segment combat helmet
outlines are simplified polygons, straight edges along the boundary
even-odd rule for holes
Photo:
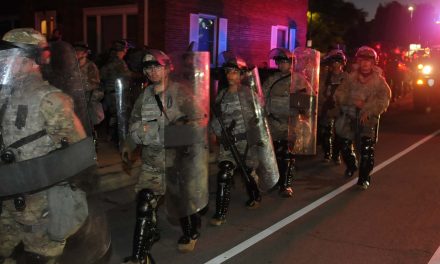
[[[368,46],[361,46],[357,51],[355,56],[358,60],[358,58],[369,59],[373,60],[376,64],[378,61],[378,56],[375,50],[372,48]]]
[[[331,63],[338,62],[344,65],[347,63],[347,59],[343,51],[339,49],[333,49],[335,50],[331,50],[323,59],[323,62],[331,64]]]
[[[142,62],[143,68],[146,68],[153,65],[156,66],[172,66],[171,60],[168,55],[163,52],[163,51],[155,49],[149,49],[145,54],[142,59]]]
[[[245,61],[245,60],[231,52],[232,51],[226,51],[221,54],[223,56],[224,60],[224,62],[222,66],[224,68],[233,68],[238,69],[242,71],[248,70],[248,67]]]
[[[285,48],[273,48],[269,53],[269,59],[274,59],[277,64],[281,62],[289,62],[295,57],[294,54],[287,49]]]
[[[2,49],[9,48],[19,48],[23,51],[24,56],[28,57],[35,60],[38,64],[48,63],[49,59],[49,55],[45,56],[48,58],[43,59],[42,56],[43,51],[49,50],[48,43],[45,36],[39,32],[32,28],[17,28],[9,31],[3,36],[1,45]]]

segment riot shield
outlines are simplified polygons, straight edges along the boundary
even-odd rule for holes
[[[179,89],[179,98],[173,99],[178,105],[180,116],[176,118],[170,117],[171,121],[165,127],[164,135],[166,174],[166,203],[167,213],[171,216],[180,218],[193,214],[203,209],[208,203],[208,161],[209,157],[208,144],[209,100],[209,52],[194,52],[188,55],[191,55],[190,63],[181,64],[184,68],[176,68],[176,76],[181,76],[176,79]]]
[[[289,151],[293,154],[298,155],[316,155],[316,149],[317,114],[317,100],[319,85],[319,71],[320,53],[315,50],[307,48],[296,48],[294,52],[296,60],[294,71],[291,76],[292,80],[290,90],[290,112],[288,130]]]
[[[96,165],[94,147],[91,138],[85,138],[85,132],[77,117],[72,113],[68,103],[62,97],[59,90],[45,82],[40,73],[34,69],[35,62],[27,49],[10,47],[0,51],[0,59],[1,63],[0,72],[1,87],[0,94],[0,183],[0,197],[11,196],[16,194],[29,193],[42,189],[75,176],[90,167]]]
[[[128,124],[130,116],[131,108],[129,85],[129,81],[124,78],[117,78],[115,81],[115,87],[116,111],[118,124],[118,128],[119,146],[121,147],[122,142],[123,142],[127,139],[128,131]]]
[[[83,125],[87,135],[91,136],[93,132],[93,127],[89,117],[87,106],[87,101],[85,97],[85,92],[77,58],[74,48],[69,43],[62,41],[50,42],[51,59],[49,67],[45,67],[45,78],[54,86],[70,96],[71,96],[74,101],[75,108],[75,112]]]
[[[265,116],[263,108],[264,102],[264,98],[259,78],[258,70],[256,67],[252,70],[246,72],[239,90],[238,93],[240,103],[245,121],[247,138],[251,153],[256,155],[258,162],[256,173],[258,176],[258,181],[259,189],[266,191],[272,188],[278,182],[279,174],[271,136],[268,123]]]

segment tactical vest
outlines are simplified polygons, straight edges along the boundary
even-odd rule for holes
[[[164,139],[164,130],[165,126],[183,116],[179,108],[178,99],[178,90],[179,88],[177,84],[178,83],[170,82],[167,88],[164,92],[159,93],[158,96],[163,108],[162,112],[159,106],[159,103],[156,98],[154,92],[154,85],[151,85],[146,88],[144,95],[141,112],[142,122],[146,124],[153,122],[158,122],[159,124],[157,133],[155,133],[156,137],[155,141],[157,145],[158,144],[163,144],[162,140]]]
[[[242,112],[242,108],[240,102],[239,97],[237,93],[230,93],[226,90],[222,90],[218,96],[220,101],[219,101],[221,108],[222,117],[223,121],[228,128],[231,124],[233,119],[235,122],[235,126],[232,132],[233,135],[242,135],[246,133],[246,127],[244,122],[244,118]]]
[[[342,82],[346,77],[346,74],[343,72],[339,73],[341,74],[334,74],[330,73],[329,80],[326,81],[326,86],[324,94],[326,98],[327,97],[333,96],[336,89]]]
[[[40,111],[40,107],[43,99],[49,94],[62,91],[50,85],[46,82],[40,84],[30,83],[31,87],[22,91],[16,92],[11,95],[2,121],[3,133],[3,140],[6,148],[21,139],[45,130],[45,120]],[[16,161],[22,161],[42,156],[47,154],[58,147],[47,134],[16,149],[15,157]]]
[[[278,119],[283,119],[285,123],[289,114],[289,105],[290,101],[289,100],[290,92],[291,76],[285,78],[281,80],[274,84],[275,82],[284,76],[279,73],[275,73],[272,77],[274,81],[272,83],[269,91],[267,91],[266,99],[267,101],[267,105],[266,109],[269,115],[272,115]]]

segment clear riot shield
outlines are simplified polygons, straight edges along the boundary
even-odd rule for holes
[[[44,75],[48,82],[65,93],[72,97],[74,101],[75,111],[83,126],[86,131],[87,135],[91,136],[93,132],[93,127],[89,117],[89,114],[87,108],[87,101],[85,97],[85,92],[77,58],[74,48],[69,43],[62,41],[50,42],[50,46],[51,58],[49,67],[43,67],[46,69]]]
[[[317,100],[319,85],[319,71],[320,53],[315,50],[307,48],[296,48],[294,52],[296,60],[295,68],[291,76],[292,80],[290,90],[290,111],[288,131],[288,135],[289,149],[292,154],[299,155],[316,155],[316,149],[317,114]]]
[[[128,124],[130,116],[131,111],[131,107],[129,85],[129,81],[124,78],[117,78],[115,81],[115,87],[116,110],[118,126],[119,147],[127,139],[128,131]]]
[[[29,52],[19,48],[7,48],[0,51],[1,70],[0,113],[0,154],[1,158],[0,165],[0,197],[31,192],[45,188],[74,176],[88,168],[96,165],[93,142],[92,138],[84,138],[84,131],[77,117],[69,114],[68,104],[64,104],[64,101],[54,102],[54,108],[42,103],[47,96],[59,93],[58,89],[46,83],[39,72],[30,72],[29,70],[33,63],[29,57]],[[69,127],[60,134],[57,134],[59,127]],[[43,112],[52,117],[51,121],[44,119]]]
[[[173,98],[173,104],[177,104],[179,115],[172,117],[170,111],[168,115],[170,121],[165,127],[164,136],[166,167],[166,207],[169,215],[175,217],[184,217],[195,213],[203,209],[208,203],[209,194],[208,189],[208,161],[209,157],[208,142],[209,100],[209,84],[210,79],[209,64],[209,52],[191,52],[186,59],[181,68],[176,68],[174,81],[177,83],[178,91],[178,98]]]
[[[258,176],[258,181],[259,189],[266,191],[272,188],[278,182],[279,174],[271,135],[269,130],[269,126],[264,113],[264,97],[259,78],[258,70],[255,66],[253,70],[246,72],[239,90],[238,94],[241,106],[243,111],[243,115],[245,122],[250,153],[255,154],[258,161],[258,165],[256,169],[256,173]]]

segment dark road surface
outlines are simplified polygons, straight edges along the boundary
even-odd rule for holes
[[[351,185],[355,179],[346,179],[343,175],[344,167],[321,162],[321,152],[315,157],[303,158],[298,161],[298,170],[294,186],[294,197],[290,199],[281,199],[275,191],[264,195],[261,207],[255,210],[247,210],[244,206],[246,196],[241,181],[236,176],[231,205],[226,224],[219,227],[210,227],[208,222],[213,213],[215,204],[215,177],[211,177],[210,209],[202,219],[201,236],[193,253],[179,254],[176,243],[181,234],[180,226],[171,224],[165,217],[163,208],[159,209],[159,224],[162,236],[160,241],[154,245],[152,253],[158,264],[179,263],[239,263],[327,263],[390,263],[427,264],[440,245],[440,107],[435,106],[430,113],[417,113],[412,110],[410,98],[405,98],[390,107],[388,112],[382,116],[379,141],[376,147],[376,169],[372,177],[372,186],[366,191]],[[127,188],[104,194],[102,200],[110,222],[113,243],[111,263],[121,263],[122,258],[130,254],[134,221],[134,194],[132,188]],[[346,190],[329,200],[324,196],[345,185]],[[317,207],[311,204],[322,197],[323,204]],[[289,216],[296,220],[278,223]],[[435,100],[440,103],[440,96]]]

